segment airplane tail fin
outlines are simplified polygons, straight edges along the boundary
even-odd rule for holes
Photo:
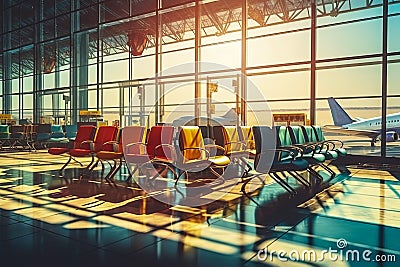
[[[350,117],[346,112],[338,103],[333,97],[329,97],[328,100],[329,105],[334,123],[335,126],[340,126],[354,122],[354,120],[350,118]]]

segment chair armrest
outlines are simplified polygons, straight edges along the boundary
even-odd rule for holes
[[[292,152],[296,154],[295,156],[298,157],[296,156],[302,157],[303,155],[303,151],[300,147],[294,146],[282,146],[278,148],[276,148],[276,151],[287,152]],[[295,153],[296,152],[298,153]]]
[[[274,153],[274,159],[277,152],[280,159],[280,157],[282,152],[287,152],[291,158],[291,162],[292,161],[296,158],[298,154],[295,152],[299,151],[297,150],[282,148],[278,148],[274,149],[267,149],[263,151],[260,154],[260,158],[263,155],[271,153],[271,154]]]
[[[339,149],[340,148],[342,148],[344,144],[343,145],[343,141],[336,139],[328,139],[330,140],[325,140],[327,141],[335,143],[339,143],[340,145]]]
[[[94,141],[92,140],[85,140],[81,142],[79,146],[79,148],[81,148],[83,144],[89,144],[90,150],[94,150]]]
[[[103,148],[105,145],[112,145],[113,149],[113,152],[118,152],[119,150],[119,142],[115,141],[108,141],[102,144]]]
[[[233,145],[237,144],[240,145],[241,150],[246,150],[247,146],[246,143],[239,141],[230,141],[232,142],[228,142],[227,145]]]
[[[210,155],[214,156],[217,155],[216,151],[220,150],[221,151],[222,151],[224,155],[225,153],[225,148],[219,145],[213,144],[208,144],[204,146],[207,151],[208,151]],[[216,150],[215,151],[215,153],[211,153],[212,150]]]
[[[319,143],[321,146],[321,151],[325,146],[327,150],[334,150],[336,146],[335,143],[330,140],[324,140],[326,141],[322,141]]]
[[[146,144],[142,142],[136,142],[134,143],[130,143],[126,145],[125,146],[124,151],[125,149],[126,153],[129,153],[130,149],[136,146],[140,147],[139,148],[139,153],[142,147],[147,155],[146,146]]]

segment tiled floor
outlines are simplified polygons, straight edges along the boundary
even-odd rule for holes
[[[198,207],[172,206],[157,200],[155,192],[147,194],[136,186],[117,181],[117,186],[101,183],[96,173],[88,180],[78,180],[79,165],[71,165],[65,172],[66,179],[58,177],[58,171],[67,158],[51,156],[43,151],[36,152],[0,153],[0,266],[123,266],[140,266],[144,263],[156,266],[321,266],[398,266],[400,261],[400,189],[399,174],[373,170],[353,169],[347,174],[340,174],[335,184],[316,187],[312,191],[298,188],[298,194],[291,198],[278,186],[266,177],[265,185],[255,178],[247,187],[254,201],[250,200],[240,192],[241,183],[233,187],[232,191],[215,201]],[[169,191],[159,192],[176,198],[180,195]],[[201,197],[212,199],[216,192],[209,192]],[[116,180],[124,180],[127,175],[125,170]],[[224,191],[220,185],[215,191]],[[387,261],[377,261],[378,257]]]

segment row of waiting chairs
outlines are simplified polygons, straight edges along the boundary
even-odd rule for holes
[[[149,163],[162,165],[173,172],[177,183],[182,174],[187,177],[190,172],[195,172],[207,168],[219,179],[225,168],[233,162],[238,163],[244,171],[243,176],[247,175],[251,169],[248,159],[254,159],[254,165],[256,173],[268,173],[279,184],[291,194],[295,194],[295,190],[281,177],[282,173],[287,172],[306,187],[311,184],[299,175],[298,171],[307,171],[320,182],[323,178],[313,167],[320,166],[329,172],[332,178],[336,175],[328,166],[326,161],[330,161],[346,153],[339,141],[326,141],[319,126],[270,127],[266,126],[243,127],[227,126],[201,127],[195,126],[183,126],[176,129],[172,126],[153,126],[146,135],[145,128],[140,126],[128,126],[120,130],[114,126],[101,126],[97,129],[93,126],[81,126],[78,131],[73,148],[50,148],[48,152],[55,155],[68,154],[69,158],[67,162],[60,170],[60,176],[65,167],[75,158],[91,156],[93,161],[85,168],[84,174],[89,174],[98,163],[102,163],[102,177],[104,172],[104,161],[113,162],[110,172],[105,177],[108,182],[113,181],[113,177],[121,167],[124,162],[128,165],[130,172],[129,180],[134,172],[142,166]],[[243,184],[242,191],[246,194],[245,187],[250,178]],[[179,172],[175,172],[177,168]]]
[[[300,183],[307,187],[311,187],[312,183],[303,177],[299,172],[304,171],[309,173],[317,183],[321,183],[324,178],[320,173],[316,171],[316,167],[320,167],[328,172],[330,176],[328,181],[332,180],[337,174],[328,166],[331,162],[339,157],[347,154],[340,140],[325,140],[321,127],[317,126],[278,126],[274,127],[264,126],[253,126],[253,132],[256,149],[254,160],[254,167],[256,172],[263,174],[267,173],[292,196],[296,194],[296,190],[286,181],[286,172]],[[242,192],[247,195],[245,188],[247,183],[251,180],[247,180],[242,186]]]
[[[147,134],[143,126],[128,126],[120,130],[113,126],[101,126],[97,129],[93,126],[82,126],[78,129],[73,148],[57,147],[48,149],[50,154],[56,155],[69,154],[69,159],[60,170],[60,176],[67,165],[73,160],[77,158],[91,156],[93,161],[85,168],[85,173],[90,173],[92,169],[96,166],[98,162],[110,161],[114,162],[110,172],[106,175],[106,180],[110,180],[120,168],[122,160],[132,164],[132,169],[131,174],[135,172],[141,165],[151,161],[157,161],[157,164],[163,164],[167,166],[174,164],[186,175],[190,172],[192,172],[209,165],[218,169],[222,169],[228,165],[233,154],[223,155],[220,154],[210,155],[209,149],[220,147],[216,144],[206,144],[202,135],[201,127],[182,127],[178,139],[183,153],[176,153],[175,144],[176,129],[172,126],[155,126],[150,129]],[[241,138],[234,126],[230,131],[233,138]],[[177,161],[177,154],[182,156],[183,159]],[[217,174],[211,167],[212,173]],[[220,150],[224,151],[225,147]]]
[[[13,148],[21,147],[23,148],[27,148],[30,150],[36,150],[36,146],[44,147],[48,144],[59,144],[61,143],[66,144],[75,138],[77,131],[77,125],[61,125],[39,124],[38,125],[32,124],[26,124],[24,125],[0,125],[0,148],[6,147]]]

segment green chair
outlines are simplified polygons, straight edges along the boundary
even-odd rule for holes
[[[3,146],[3,145],[10,141],[10,135],[9,126],[7,125],[0,125],[0,150]]]

